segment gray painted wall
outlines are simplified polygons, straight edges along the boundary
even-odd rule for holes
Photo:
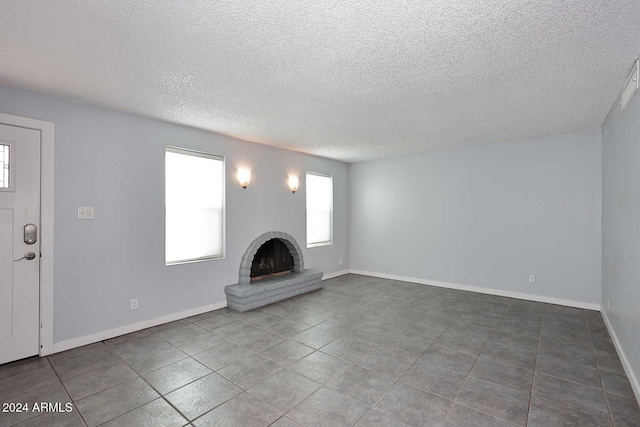
[[[304,249],[305,266],[329,273],[348,268],[348,164],[246,142],[204,131],[66,101],[0,85],[0,112],[56,122],[54,340],[58,342],[165,315],[224,301],[224,286],[237,282],[241,257],[254,238],[267,231],[277,230],[292,234],[302,247],[306,246],[304,173],[308,170],[334,174],[334,246]],[[164,262],[164,145],[171,145],[223,155],[226,159],[227,259],[165,267]],[[253,170],[251,185],[245,191],[238,185],[235,175],[237,166],[250,166]],[[95,206],[97,215],[94,221],[78,221],[77,206]],[[301,189],[294,195],[288,190],[286,182],[288,172],[300,175]],[[129,305],[132,298],[139,298],[139,310],[130,312]]]
[[[602,307],[616,335],[632,370],[631,376],[635,384],[637,396],[640,400],[640,310],[640,214],[638,210],[640,206],[640,94],[636,94],[624,111],[620,112],[620,104],[615,102],[602,128],[602,171],[603,175],[602,240]]]
[[[600,130],[589,132],[392,158],[350,165],[350,269],[466,285],[599,305],[601,298],[600,240],[601,210],[601,153]],[[537,274],[537,283],[529,284],[529,274]]]

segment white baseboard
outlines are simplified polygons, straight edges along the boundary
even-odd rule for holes
[[[193,316],[214,310],[220,309],[228,306],[225,301],[204,306],[175,313],[174,313],[116,328],[67,340],[58,342],[53,344],[53,353],[56,353],[123,335],[151,327]]]
[[[348,270],[341,270],[343,271],[339,271],[327,274],[324,274],[322,280],[327,280],[344,275],[348,274],[351,272]]]
[[[560,305],[585,309],[600,311],[600,305],[596,304],[556,298],[536,295],[509,291],[450,283],[432,280],[415,278],[388,274],[357,270],[349,270],[350,273],[355,274],[387,279],[414,283],[459,290],[468,291],[486,294],[526,300]]]
[[[634,371],[631,364],[624,351],[618,339],[614,329],[609,319],[605,310],[602,310],[601,312],[606,326],[608,330],[627,376],[632,387],[636,398],[640,404],[640,384],[639,380]]]
[[[193,316],[210,311],[226,307],[226,301],[167,315],[104,331],[67,340],[59,342],[53,344],[53,353],[56,353],[123,335],[151,327]],[[344,275],[349,274],[349,270],[343,270],[323,275],[323,281]]]

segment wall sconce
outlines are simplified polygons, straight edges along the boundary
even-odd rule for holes
[[[239,182],[242,187],[246,189],[250,182],[251,176],[251,170],[247,169],[238,169],[237,177]]]
[[[288,183],[290,190],[294,193],[298,190],[299,182],[299,178],[296,176],[289,176],[288,179]]]

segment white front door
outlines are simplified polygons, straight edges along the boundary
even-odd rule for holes
[[[38,354],[39,350],[39,282],[40,246],[40,131],[0,124],[0,364]]]

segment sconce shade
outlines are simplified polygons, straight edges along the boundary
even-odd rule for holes
[[[294,193],[298,190],[299,182],[299,178],[296,176],[289,176],[288,179],[288,183],[290,190]]]
[[[251,177],[251,171],[247,169],[238,169],[237,177],[240,184],[243,188],[245,188],[249,185]]]

